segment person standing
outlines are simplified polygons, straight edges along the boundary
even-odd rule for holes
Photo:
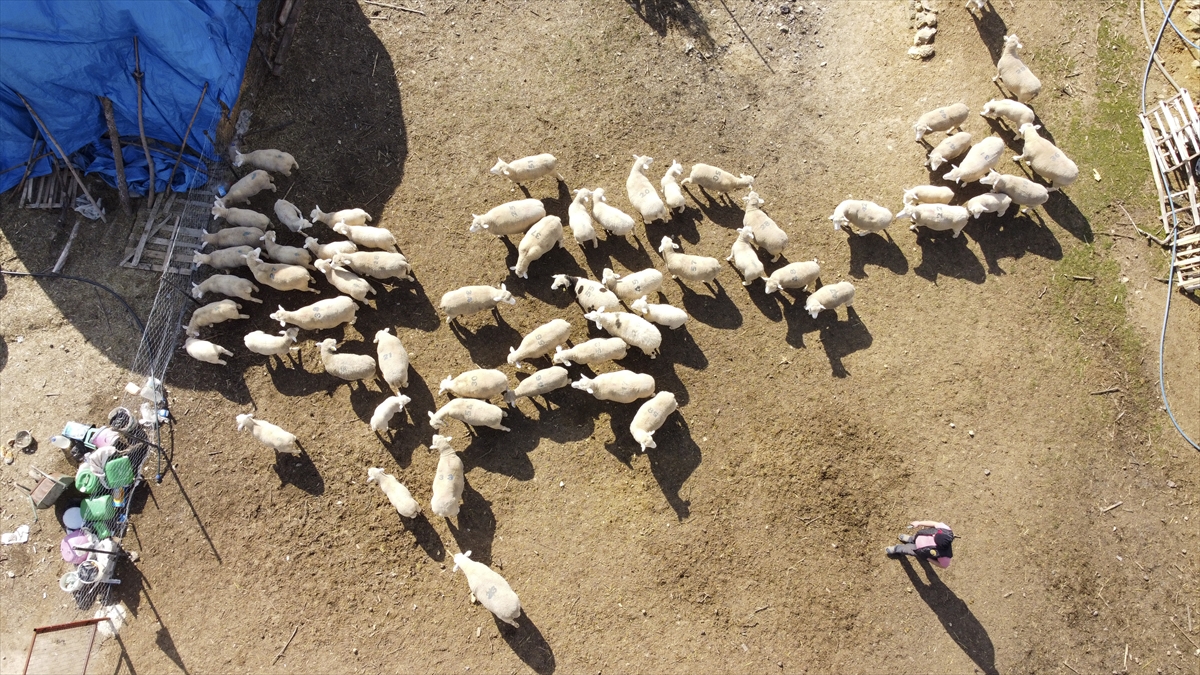
[[[952,544],[955,536],[949,525],[941,522],[927,520],[925,521],[914,521],[907,527],[918,528],[916,534],[900,534],[899,539],[903,544],[886,547],[885,551],[888,556],[893,557],[907,555],[923,560],[933,561],[942,568],[949,568],[953,555]]]

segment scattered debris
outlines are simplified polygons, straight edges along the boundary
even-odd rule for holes
[[[29,533],[30,529],[29,525],[21,525],[13,532],[0,535],[0,543],[7,545],[26,543],[29,539]]]

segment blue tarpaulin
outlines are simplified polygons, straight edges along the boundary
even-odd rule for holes
[[[76,164],[116,185],[111,143],[100,137],[108,131],[98,96],[112,100],[119,136],[139,135],[133,39],[136,35],[143,81],[143,118],[146,136],[179,146],[205,83],[209,86],[187,141],[188,149],[214,160],[218,153],[204,133],[213,138],[223,110],[234,108],[254,36],[257,0],[70,0],[0,0],[0,170],[27,162],[37,126],[17,94],[23,95],[68,156],[81,150]],[[148,178],[145,156],[140,145],[122,149],[131,194],[145,194]],[[177,153],[152,147],[156,172],[156,191],[163,191]],[[185,157],[173,181],[175,189],[186,189],[191,183],[204,181],[203,167]],[[22,168],[0,174],[0,193],[20,182]],[[50,173],[50,159],[38,161],[32,176]],[[47,144],[38,154],[53,149]]]

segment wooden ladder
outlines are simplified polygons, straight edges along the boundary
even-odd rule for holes
[[[1159,197],[1160,217],[1167,247],[1174,244],[1175,256],[1176,283],[1181,290],[1194,292],[1200,288],[1200,211],[1197,204],[1198,192],[1195,177],[1196,161],[1200,156],[1200,118],[1187,90],[1182,88],[1178,95],[1161,102],[1147,114],[1139,115],[1145,143],[1153,170],[1153,177]]]

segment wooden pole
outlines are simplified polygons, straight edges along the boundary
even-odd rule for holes
[[[146,158],[149,173],[148,192],[148,206],[153,206],[155,199],[155,187],[156,179],[154,162],[149,149],[144,129],[142,95],[143,97],[143,80],[144,74],[140,68],[140,58],[138,38],[134,35],[135,59],[135,69],[133,76],[137,85],[137,108],[139,133]]]
[[[106,121],[113,151],[120,201],[122,209],[127,218],[132,218],[132,213],[129,198],[128,184],[126,178],[119,134],[116,126],[115,117],[111,100],[103,95],[99,97]]]
[[[14,199],[21,194],[23,189],[35,163],[34,156],[38,143],[40,133],[40,129],[35,125],[35,130],[33,137],[29,159],[26,163],[24,172],[22,178],[14,195]]]
[[[107,223],[102,210],[88,191],[77,171],[51,133],[34,110],[29,102],[18,92],[18,96],[38,124],[46,138],[48,138],[56,149],[76,182],[90,203],[96,210],[99,214],[102,221]]]
[[[52,273],[56,274],[60,272],[66,261],[69,253],[78,233],[80,225],[81,219],[77,214],[76,220],[68,239],[57,261],[52,269]]]
[[[170,191],[172,181],[186,148],[190,132],[207,92],[209,85],[207,81],[203,88],[193,114],[182,139],[179,152],[168,178],[166,190]]]

